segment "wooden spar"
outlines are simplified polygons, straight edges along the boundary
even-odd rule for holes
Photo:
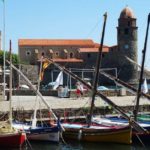
[[[136,129],[139,132],[146,132],[146,130],[140,126],[139,125],[139,124],[127,115],[125,113],[124,109],[122,109],[122,108],[118,106],[114,103],[108,98],[99,91],[97,91],[97,88],[95,91],[97,95],[101,97],[104,101],[110,105],[117,111],[121,114],[122,114],[122,116],[128,120],[129,120],[130,123],[132,127]],[[54,66],[58,68],[62,71],[66,73],[66,74],[70,76],[74,79],[81,82],[81,83],[85,85],[88,89],[93,90],[93,86],[90,85],[86,82],[70,71],[64,67],[63,67],[55,62],[51,59],[47,58],[45,58],[47,62],[48,60],[50,63],[51,65],[51,63],[55,65]]]
[[[134,114],[134,119],[137,120],[137,116],[139,109],[139,103],[141,95],[141,88],[143,77],[144,66],[145,60],[146,51],[147,45],[148,34],[150,21],[150,13],[148,16],[147,26],[146,35],[145,39],[144,48],[142,52],[143,56],[142,60],[141,71],[140,75],[139,84],[137,95],[137,99],[135,108],[133,112]]]
[[[101,74],[107,77],[117,83],[121,86],[122,86],[130,90],[134,93],[137,93],[137,89],[132,86],[117,78],[107,73],[102,71],[102,73],[100,70],[100,74]],[[141,95],[145,97],[149,100],[150,100],[150,95],[146,94],[141,91]]]
[[[88,119],[89,119],[88,122],[88,127],[90,127],[92,119],[93,112],[94,104],[96,93],[97,86],[99,73],[99,70],[101,62],[102,54],[103,45],[105,30],[107,17],[107,13],[105,13],[104,16],[104,21],[102,33],[101,43],[100,44],[99,51],[96,64],[95,76],[92,92],[92,100],[90,109]]]
[[[137,66],[137,67],[141,69],[141,65],[137,63],[128,57],[126,55],[125,58],[133,64]],[[150,70],[146,68],[143,69],[145,70],[143,70],[146,75],[150,76]]]

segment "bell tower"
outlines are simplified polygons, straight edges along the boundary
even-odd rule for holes
[[[120,69],[121,76],[124,76],[123,79],[124,77],[126,81],[132,84],[135,84],[137,81],[137,68],[134,63],[128,60],[130,59],[137,63],[137,32],[136,19],[133,12],[129,7],[126,7],[121,11],[120,16],[118,20],[117,35],[118,48],[118,52],[122,54],[123,56],[121,61],[119,61],[120,65],[122,69],[122,70]],[[126,78],[125,76],[126,75]]]

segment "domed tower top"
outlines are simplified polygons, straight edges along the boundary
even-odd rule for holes
[[[121,11],[120,18],[135,18],[135,16],[132,9],[127,6],[128,7],[126,7]]]

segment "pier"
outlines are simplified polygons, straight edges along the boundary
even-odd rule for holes
[[[44,98],[52,109],[76,109],[84,107],[89,107],[91,99],[90,97],[76,98],[77,97],[65,98],[61,98],[53,96],[44,96]],[[27,111],[29,110],[33,110],[35,106],[35,100],[36,96],[13,96],[12,99],[12,105],[14,110],[18,108],[22,108]],[[113,97],[109,97],[115,104],[121,107],[134,107],[136,98],[135,96],[111,96]],[[5,112],[9,110],[9,101],[0,101],[0,108],[1,112]],[[96,97],[95,104],[96,107],[104,107],[108,106],[100,97]],[[147,99],[142,97],[140,101],[140,106],[144,106],[148,108],[149,108],[150,103]],[[47,108],[41,100],[40,101],[40,109],[45,109]]]

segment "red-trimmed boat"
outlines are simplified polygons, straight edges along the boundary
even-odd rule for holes
[[[0,126],[0,147],[8,147],[12,148],[14,147],[18,148],[16,147],[21,147],[25,141],[26,139],[26,134],[22,131],[16,130],[13,128],[11,128],[9,124],[6,123]]]
[[[71,123],[62,123],[62,127],[63,126],[65,130],[63,133],[63,135],[65,138],[79,141],[98,142],[109,142],[127,144],[131,144],[132,142],[132,131],[130,126],[119,127],[117,126],[110,126],[112,127],[97,125],[92,125],[89,127],[87,127],[87,124]]]

